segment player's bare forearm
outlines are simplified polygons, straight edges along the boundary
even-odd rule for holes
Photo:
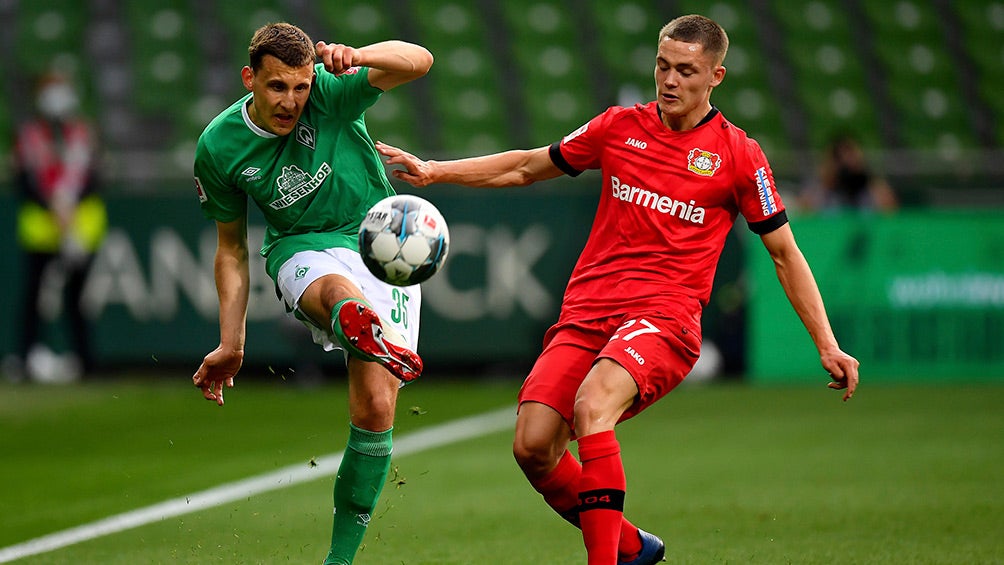
[[[215,271],[220,303],[219,313],[220,335],[220,343],[215,350],[206,355],[193,377],[193,384],[202,390],[205,399],[216,402],[220,406],[224,405],[223,388],[233,386],[235,377],[243,363],[249,276],[245,259],[242,269],[231,264],[232,256],[222,255],[218,251]]]
[[[425,48],[419,45],[398,40],[391,40],[365,46],[358,49],[359,58],[356,64],[391,73],[407,75],[414,77],[422,76],[428,72],[434,62],[433,55]]]
[[[215,275],[219,304],[220,344],[231,349],[243,351],[245,340],[246,315],[249,294],[250,280],[248,263],[246,257],[241,261],[237,260],[231,256],[221,256],[218,252],[216,262]]]
[[[774,232],[763,236],[763,240],[773,260],[779,281],[795,311],[806,328],[819,352],[821,364],[834,380],[828,387],[845,390],[844,400],[848,400],[854,393],[858,382],[858,361],[840,349],[829,322],[821,295],[809,265],[795,243],[790,227],[786,224]]]
[[[488,188],[518,186],[525,186],[539,181],[557,177],[562,173],[553,163],[548,154],[548,146],[530,150],[513,150],[484,156],[448,161],[424,161],[396,147],[378,141],[375,148],[387,158],[385,162],[389,165],[401,165],[405,169],[396,169],[391,172],[398,179],[419,187],[439,183]]]
[[[233,350],[244,350],[246,316],[250,284],[249,263],[249,253],[246,232],[246,218],[227,224],[218,223],[218,244],[214,262],[214,274],[219,302],[220,344]]]
[[[229,223],[217,223],[218,233],[218,245],[214,263],[214,274],[219,301],[220,345],[206,356],[193,377],[193,383],[202,390],[204,398],[223,406],[223,387],[233,387],[233,380],[242,365],[244,352],[246,317],[250,282],[247,240],[246,235],[246,218]]]
[[[339,75],[354,66],[370,67],[368,78],[371,85],[385,91],[425,75],[434,63],[433,55],[422,46],[398,40],[390,40],[357,48],[341,44],[330,44],[320,40],[315,46],[317,55],[328,71]]]

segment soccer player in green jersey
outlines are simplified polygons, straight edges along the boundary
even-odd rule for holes
[[[427,74],[434,57],[421,46],[392,40],[358,48],[312,41],[300,28],[286,23],[265,25],[255,32],[249,47],[249,64],[240,71],[247,94],[216,117],[199,138],[194,164],[195,182],[204,215],[216,222],[218,237],[214,271],[219,300],[220,345],[206,356],[192,379],[205,398],[223,406],[223,387],[230,387],[243,362],[249,287],[249,255],[247,233],[247,202],[249,198],[262,210],[267,226],[261,253],[286,309],[310,328],[315,341],[326,350],[343,349],[347,358],[350,436],[334,487],[335,515],[327,564],[352,563],[389,471],[392,428],[399,386],[418,377],[423,367],[417,353],[420,287],[392,287],[374,278],[363,264],[357,248],[357,228],[369,207],[394,193],[364,123],[364,111],[379,100],[381,93]]]

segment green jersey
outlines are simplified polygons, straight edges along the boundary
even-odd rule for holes
[[[262,210],[267,226],[261,253],[266,259],[266,270],[273,279],[283,263],[298,251],[343,247],[358,251],[358,228],[366,212],[376,202],[394,193],[364,123],[364,111],[378,100],[382,91],[368,84],[368,68],[354,68],[336,77],[318,64],[308,100],[292,133],[277,137],[254,124],[247,113],[252,94],[244,96],[212,120],[198,140],[194,168],[195,182],[203,212],[207,218],[229,223],[246,214],[248,196]]]

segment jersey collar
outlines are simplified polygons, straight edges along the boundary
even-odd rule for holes
[[[691,129],[695,129],[709,122],[718,114],[719,114],[719,110],[713,104],[711,109],[702,120],[701,120]],[[660,123],[662,123],[661,116],[661,110],[656,103],[655,108],[657,113],[657,117]]]
[[[277,135],[267,131],[255,124],[250,117],[248,111],[248,107],[253,101],[253,94],[241,105],[241,111],[243,119],[248,128],[257,135],[264,138],[277,138]]]

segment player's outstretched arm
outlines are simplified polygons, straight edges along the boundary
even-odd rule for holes
[[[386,157],[386,165],[402,165],[405,169],[393,169],[393,176],[417,187],[438,183],[446,183],[476,187],[497,187],[524,186],[539,181],[554,178],[561,175],[562,171],[554,164],[549,155],[547,146],[529,150],[514,150],[478,157],[448,161],[425,161],[401,149],[379,141],[375,143],[376,150]]]
[[[204,398],[216,402],[220,407],[224,404],[223,387],[233,387],[233,381],[242,364],[244,352],[246,318],[250,281],[248,260],[249,256],[247,240],[247,221],[245,216],[228,223],[217,222],[218,242],[214,265],[214,273],[219,301],[220,345],[206,356],[193,377],[193,384],[202,390]]]
[[[832,331],[818,287],[808,264],[797,246],[789,224],[786,224],[776,230],[762,236],[762,240],[772,259],[780,282],[789,300],[808,331],[819,352],[822,365],[834,381],[828,384],[829,388],[845,390],[843,397],[845,401],[852,397],[857,387],[859,361],[841,350]]]
[[[365,66],[370,68],[368,79],[371,85],[385,91],[423,76],[428,72],[433,63],[433,55],[422,46],[398,40],[391,40],[357,48],[342,44],[317,42],[315,49],[318,57],[328,71],[336,75],[341,74],[353,66]]]

